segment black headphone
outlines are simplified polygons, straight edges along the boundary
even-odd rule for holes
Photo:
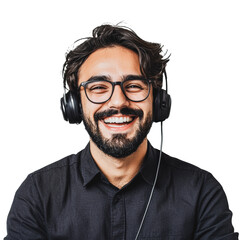
[[[162,122],[168,118],[170,114],[171,106],[171,97],[168,93],[168,88],[167,75],[165,70],[164,68],[163,75],[165,79],[166,86],[166,90],[157,88],[153,88],[153,122]]]
[[[68,93],[64,92],[63,96],[60,101],[61,103],[61,108],[63,115],[64,119],[70,123],[74,123],[78,124],[81,123],[82,119],[82,108],[79,93],[69,90]],[[169,94],[167,92],[167,76],[165,71],[163,71],[166,83],[166,90],[163,89],[153,88],[153,99],[154,97],[153,106],[153,121],[156,122],[162,122],[169,117],[170,113],[171,105],[171,98]]]

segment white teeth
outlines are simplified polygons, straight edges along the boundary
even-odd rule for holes
[[[130,122],[134,119],[131,117],[111,117],[107,118],[103,121],[106,123],[125,123]]]

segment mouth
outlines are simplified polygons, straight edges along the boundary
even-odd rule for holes
[[[134,120],[138,117],[134,116],[127,116],[122,115],[120,116],[113,116],[104,118],[102,121],[106,127],[107,126],[109,128],[119,128],[123,129],[124,128],[129,127],[133,124]]]
[[[110,117],[106,118],[102,121],[104,121],[104,123],[109,124],[128,124],[133,121],[135,117],[126,116],[122,116],[118,117],[114,116],[115,117]]]
[[[124,133],[131,132],[133,129],[135,124],[138,119],[141,120],[143,116],[143,110],[139,109],[122,108],[121,110],[113,109],[108,110],[100,112],[98,112],[94,114],[94,118],[95,122],[100,124],[103,128],[104,129],[111,132],[112,133]]]

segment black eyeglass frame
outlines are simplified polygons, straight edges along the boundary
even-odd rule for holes
[[[150,85],[153,81],[152,80],[142,79],[134,79],[136,80],[142,81],[146,81],[146,82],[148,86],[148,92],[146,97],[142,100],[132,100],[127,96],[123,87],[123,84],[128,81],[132,81],[133,79],[125,79],[127,80],[113,82],[106,79],[101,80],[95,79],[87,81],[81,83],[78,88],[78,91],[80,91],[80,88],[83,87],[84,87],[85,94],[88,100],[93,103],[96,104],[101,104],[106,102],[110,100],[112,96],[116,85],[118,85],[120,86],[123,93],[127,100],[134,102],[141,102],[147,99],[150,93]],[[93,83],[95,82],[107,82],[111,84],[112,86],[112,91],[109,98],[107,100],[100,102],[95,102],[91,100],[88,96],[87,92],[86,91],[86,87],[89,83]]]

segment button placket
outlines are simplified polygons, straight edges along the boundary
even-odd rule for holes
[[[125,234],[126,224],[125,217],[126,219],[125,212],[126,212],[125,207],[124,194],[122,193],[118,193],[113,197],[112,204],[112,239],[115,240],[124,240],[125,238]]]

